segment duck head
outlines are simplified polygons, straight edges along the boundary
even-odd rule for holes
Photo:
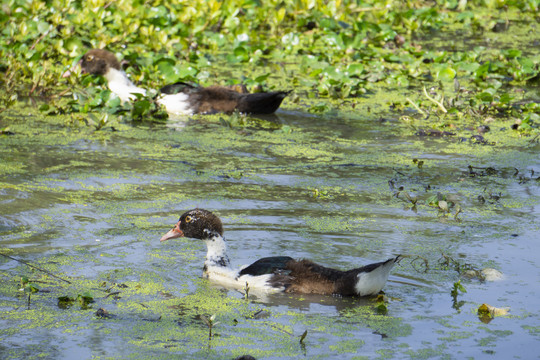
[[[193,209],[182,214],[176,225],[159,240],[164,241],[171,239],[182,237],[192,238],[204,240],[216,235],[223,236],[223,227],[220,219],[211,212],[203,209]]]
[[[82,74],[88,74],[99,75],[103,76],[111,69],[121,70],[121,66],[120,63],[114,54],[109,51],[102,49],[93,49],[84,54],[83,56],[76,66],[80,68]],[[71,76],[72,72],[73,71],[69,70],[64,73],[62,77],[66,77]]]
[[[97,75],[105,75],[111,67],[112,68],[117,70],[121,70],[120,62],[117,59],[114,54],[106,50],[100,49],[93,49],[89,51],[82,57],[80,67],[83,74],[85,73]]]

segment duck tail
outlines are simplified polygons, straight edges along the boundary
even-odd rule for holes
[[[244,113],[261,114],[272,114],[279,108],[281,104],[284,99],[291,91],[278,91],[276,92],[258,93],[244,94],[241,99],[237,108],[240,112]]]

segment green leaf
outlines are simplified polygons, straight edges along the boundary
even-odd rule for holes
[[[307,328],[302,335],[301,334],[299,342],[302,344],[304,341],[308,333],[308,332]]]
[[[515,49],[506,49],[508,50],[503,50],[502,53],[508,58],[516,58],[521,56],[522,54],[523,53],[519,50]]]
[[[149,101],[147,100],[138,100],[133,103],[133,106],[132,115],[137,118],[141,118],[148,113],[149,110],[151,105]]]
[[[518,63],[521,65],[522,69],[523,72],[527,74],[532,74],[536,72],[535,67],[536,66],[534,62],[534,61],[529,58],[526,58],[525,57],[517,59]]]
[[[445,67],[447,68],[440,69],[437,74],[436,76],[438,80],[442,81],[447,82],[453,81],[456,76],[456,72],[453,68],[449,67]]]
[[[36,285],[32,283],[29,283],[25,286],[24,290],[25,292],[30,293],[35,293],[39,291],[39,289]]]
[[[333,66],[329,66],[324,69],[323,74],[327,76],[329,78],[334,80],[339,81],[343,80],[344,76],[344,74],[337,68]]]
[[[233,52],[235,57],[238,61],[245,62],[249,60],[249,53],[247,49],[243,46],[239,46],[235,48]]]
[[[48,22],[43,21],[39,21],[37,24],[37,31],[41,34],[47,33],[51,26]]]
[[[475,74],[476,78],[481,79],[485,78],[491,70],[491,62],[488,61],[476,69]]]
[[[363,72],[365,67],[364,66],[364,65],[359,63],[355,63],[353,64],[349,64],[347,67],[347,72],[349,76],[358,76],[362,75]]]
[[[388,313],[388,309],[386,303],[383,301],[381,301],[376,303],[375,308],[376,312],[381,315],[384,315]]]
[[[164,78],[167,83],[173,83],[177,81],[179,77],[178,71],[176,67],[175,68],[175,63],[165,59],[163,60],[158,62],[157,65],[158,69],[160,73]]]
[[[256,83],[261,83],[267,80],[270,75],[270,73],[265,73],[267,74],[261,75],[259,76],[254,79]]]

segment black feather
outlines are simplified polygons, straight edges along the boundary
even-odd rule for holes
[[[181,92],[186,93],[193,91],[193,90],[198,88],[198,86],[189,83],[183,82],[175,82],[177,83],[167,85],[161,88],[160,91],[163,94],[167,94],[171,95],[181,93]]]
[[[280,270],[287,270],[287,263],[293,260],[293,258],[286,256],[277,256],[275,257],[268,257],[260,259],[252,264],[248,266],[240,271],[239,276],[245,275],[249,275],[256,276],[267,274],[271,274],[275,273]]]
[[[275,112],[279,107],[284,99],[291,91],[279,91],[275,92],[257,93],[243,94],[238,104],[237,109],[240,113],[256,114],[271,114]]]

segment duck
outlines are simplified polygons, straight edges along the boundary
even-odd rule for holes
[[[160,94],[157,98],[157,102],[165,107],[168,114],[181,115],[228,113],[238,112],[249,114],[273,114],[280,106],[285,97],[291,92],[283,91],[252,93],[242,93],[226,87],[218,86],[200,87],[182,82],[165,86],[160,90]],[[102,76],[107,80],[108,88],[124,102],[128,102],[136,99],[138,94],[146,95],[147,91],[143,88],[136,86],[122,69],[121,64],[113,53],[104,49],[91,49],[83,55],[78,64],[82,74],[90,74]],[[69,77],[73,71],[67,70],[62,77]]]
[[[184,212],[173,228],[161,237],[160,242],[182,237],[201,240],[206,244],[207,252],[203,268],[203,277],[226,287],[231,287],[239,289],[253,289],[267,293],[283,292],[288,293],[317,294],[339,296],[369,296],[378,294],[386,284],[391,270],[400,259],[401,255],[389,259],[385,261],[369,264],[362,267],[344,271],[323,266],[306,259],[297,260],[287,256],[276,256],[262,258],[249,265],[244,266],[238,269],[233,268],[226,251],[227,249],[222,222],[218,216],[208,210],[197,208]]]

